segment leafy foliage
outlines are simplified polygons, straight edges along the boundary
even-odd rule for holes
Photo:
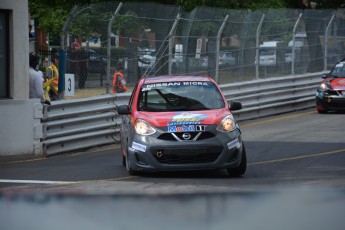
[[[29,3],[29,7],[31,18],[35,20],[36,26],[45,32],[49,32],[50,34],[54,36],[58,36],[61,31],[61,30],[70,10],[70,8],[66,6],[62,7],[59,5],[51,5],[51,6],[47,3],[41,2],[38,0],[30,0]]]
[[[33,0],[29,0],[29,8],[31,16],[36,21],[36,25],[44,32],[50,33],[51,37],[58,37],[69,14],[74,5],[83,5],[104,2],[104,0]],[[299,8],[304,7],[303,0],[258,0],[254,1],[248,0],[140,0],[147,2],[155,2],[165,4],[176,4],[181,6],[184,10],[189,11],[198,6],[220,7],[230,9],[253,9],[278,8]],[[91,11],[80,16],[79,24],[73,25],[72,30],[83,37],[88,37],[96,35],[94,34],[83,34],[83,31],[95,31],[95,33],[101,34],[101,31],[106,31],[105,28],[93,28],[89,30],[84,27],[93,27],[92,22],[90,22],[87,16],[93,12]],[[125,33],[133,33],[137,28],[135,15],[132,13],[128,13],[120,17],[122,18],[113,27]],[[326,0],[314,0],[317,4],[317,8],[336,8],[343,4],[343,0],[334,0],[330,1]],[[96,20],[108,20],[111,13],[113,13],[106,9],[102,13],[96,16]],[[124,0],[121,2],[138,2],[138,0]],[[118,1],[111,0],[108,2],[112,4],[120,2]]]

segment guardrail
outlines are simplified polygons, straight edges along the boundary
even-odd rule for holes
[[[117,116],[115,100],[116,100],[116,96],[110,95],[104,95],[100,96],[83,99],[76,99],[53,102],[51,106],[44,106],[42,122],[43,130],[43,136],[42,140],[43,144],[43,155],[49,155],[93,147],[100,145],[115,143],[119,141],[119,124],[121,123],[121,119]]]
[[[123,93],[116,95],[104,95],[92,98],[67,100],[54,102],[51,106],[45,106],[44,109],[42,122],[43,128],[43,154],[48,155],[88,148],[96,146],[115,143],[120,141],[119,136],[119,126],[121,119],[117,114],[116,105],[127,104],[131,93]],[[234,116],[238,121],[251,119],[309,108],[315,106],[315,91],[321,80],[322,73],[317,73],[294,76],[290,76],[230,84],[220,85],[221,89],[225,96],[228,102],[235,100],[241,101],[243,105],[243,109],[238,111],[234,111]]]
[[[233,112],[235,117],[238,121],[258,118],[266,116],[279,114],[314,107],[315,105],[315,93],[317,88],[321,81],[321,75],[325,72],[318,72],[320,73],[307,74],[267,79],[263,80],[257,80],[232,84],[221,85],[221,88],[228,102],[232,100],[242,101],[243,110],[235,111]]]

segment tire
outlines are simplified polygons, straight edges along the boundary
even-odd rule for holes
[[[323,114],[327,114],[328,112],[328,110],[324,107],[322,106],[320,102],[317,101],[316,104],[316,108],[318,112],[318,113]]]
[[[125,157],[125,163],[126,169],[129,175],[132,176],[137,175],[137,171],[136,171],[132,169],[130,160],[128,156],[128,148],[127,150],[127,157]]]
[[[126,167],[126,158],[122,153],[122,166]]]
[[[237,168],[231,168],[227,169],[229,175],[234,177],[238,177],[243,175],[246,172],[247,162],[246,152],[244,144],[243,143],[242,152],[242,156],[240,164]]]
[[[323,114],[327,114],[328,112],[328,110],[324,109],[317,108],[318,113]]]
[[[120,146],[121,146],[120,152],[121,151],[122,165],[123,166],[125,167],[126,165],[126,159],[124,155],[122,144],[121,142]]]

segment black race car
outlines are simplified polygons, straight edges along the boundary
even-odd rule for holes
[[[326,113],[329,111],[345,111],[345,59],[342,59],[333,67],[329,73],[322,76],[323,80],[320,86],[317,90],[316,95],[316,108],[319,113]]]

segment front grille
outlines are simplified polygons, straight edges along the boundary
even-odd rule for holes
[[[200,136],[199,135],[198,140],[201,140],[211,138],[216,136],[212,133],[210,132],[202,132]]]
[[[345,109],[345,96],[344,98],[336,97],[332,97],[330,100],[330,102],[326,96],[324,100],[324,101],[326,104],[328,108],[333,109]]]
[[[187,149],[185,148],[163,149],[151,149],[151,153],[158,162],[164,164],[192,164],[207,163],[214,162],[219,156],[222,153],[223,149],[222,147],[212,146],[214,147],[203,147],[191,148]],[[162,155],[156,153],[158,152]]]
[[[199,135],[196,139],[196,141],[211,138],[215,136],[212,132],[177,132],[175,133],[164,133],[159,136],[158,137],[157,139],[169,141],[189,141],[194,140],[197,135]],[[186,133],[190,134],[191,137],[187,140],[184,139],[182,135]]]

